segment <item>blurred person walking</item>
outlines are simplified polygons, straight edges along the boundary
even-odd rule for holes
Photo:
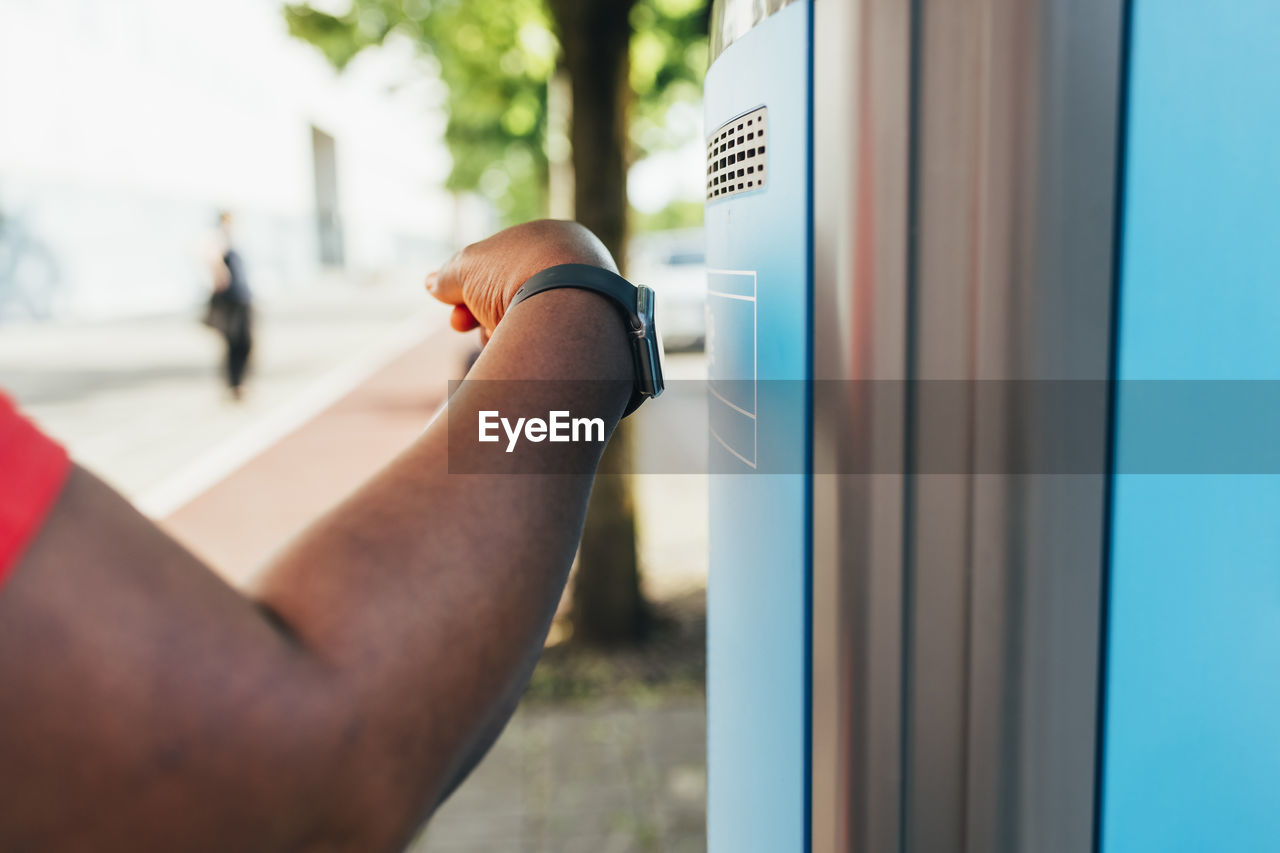
[[[209,257],[213,280],[213,288],[204,322],[220,332],[225,339],[226,351],[224,367],[226,380],[233,399],[240,401],[243,396],[242,386],[252,348],[252,295],[248,283],[242,257],[232,243],[233,217],[228,211],[221,211],[218,216],[217,232]]]

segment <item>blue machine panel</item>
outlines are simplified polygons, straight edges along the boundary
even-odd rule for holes
[[[800,0],[767,18],[722,53],[709,69],[705,86],[707,144],[731,120],[747,114],[764,107],[768,149],[753,156],[766,167],[767,181],[707,202],[708,319],[710,462],[711,480],[708,612],[708,841],[712,853],[789,853],[806,849],[808,830],[809,489],[806,468],[809,417],[805,382],[809,375],[810,233],[810,2]]]
[[[1280,850],[1280,478],[1272,475],[1120,474],[1114,483],[1101,820],[1103,853]],[[1230,2],[1135,0],[1132,11],[1118,339],[1118,379],[1280,380],[1280,113],[1276,100],[1280,89],[1280,4],[1267,0]],[[1155,442],[1195,441],[1200,417],[1144,419],[1121,382],[1116,411],[1117,471]],[[1240,411],[1219,411],[1216,418],[1241,417]]]

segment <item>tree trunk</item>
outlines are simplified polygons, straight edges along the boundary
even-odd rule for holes
[[[630,13],[635,0],[548,0],[560,37],[572,93],[571,139],[575,185],[575,218],[599,236],[621,267],[625,265],[627,198],[627,108],[630,96],[629,75]],[[614,644],[639,640],[646,629],[647,609],[640,591],[634,511],[629,478],[630,458],[630,429],[626,420],[618,427],[602,460],[591,498],[572,589],[572,616],[575,638],[595,644]]]
[[[623,263],[626,236],[627,108],[630,97],[629,75],[630,12],[635,0],[548,0],[561,38],[565,66],[571,81],[571,137],[575,182],[575,217],[599,236],[619,263]]]

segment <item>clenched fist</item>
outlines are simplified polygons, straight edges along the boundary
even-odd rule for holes
[[[525,281],[539,272],[552,266],[569,263],[589,264],[617,273],[615,262],[601,241],[585,227],[574,222],[553,220],[539,220],[508,228],[482,241],[469,245],[455,255],[438,271],[428,276],[426,286],[429,292],[441,301],[454,306],[450,324],[461,333],[480,327],[482,339],[486,340],[503,317],[515,293]]]

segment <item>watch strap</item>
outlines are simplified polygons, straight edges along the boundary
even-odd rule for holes
[[[608,297],[624,313],[631,332],[641,331],[642,323],[636,308],[636,286],[620,275],[600,267],[584,264],[569,263],[550,267],[532,276],[517,290],[508,306],[507,311],[531,296],[553,289],[572,288],[594,291]],[[622,416],[631,415],[646,399],[636,380],[629,402]],[[632,342],[633,360],[636,356],[634,342]]]
[[[560,288],[573,288],[593,290],[612,299],[625,313],[633,329],[640,328],[640,319],[636,312],[636,287],[620,275],[600,267],[583,264],[570,263],[550,267],[532,276],[517,290],[508,306],[508,310],[525,299],[538,293]]]

